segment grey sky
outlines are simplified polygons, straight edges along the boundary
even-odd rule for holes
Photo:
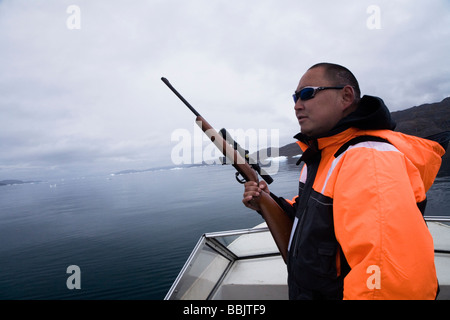
[[[302,74],[313,64],[325,61],[343,64],[354,72],[359,81],[363,94],[381,96],[392,112],[424,103],[440,101],[450,95],[450,3],[446,0],[413,1],[399,0],[370,1],[232,0],[166,0],[128,1],[1,0],[0,5],[0,179],[17,178],[27,179],[119,171],[125,169],[142,169],[171,163],[171,150],[176,143],[170,140],[173,131],[182,128],[193,131],[194,117],[159,79],[165,76],[214,127],[234,129],[279,129],[281,145],[292,142],[292,137],[299,129],[293,110],[292,94]],[[71,15],[65,11],[71,4],[80,7],[80,29],[69,29],[66,24]],[[369,29],[367,23],[374,13],[366,11],[371,4],[380,9],[380,29]]]

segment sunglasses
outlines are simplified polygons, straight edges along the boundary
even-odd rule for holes
[[[334,87],[306,87],[300,90],[301,91],[296,91],[293,95],[294,103],[295,101],[296,104],[299,99],[303,101],[313,99],[317,92],[328,89],[342,89],[345,87],[343,86],[336,86]]]

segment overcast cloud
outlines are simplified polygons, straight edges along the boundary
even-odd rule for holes
[[[363,94],[381,96],[392,112],[424,103],[440,101],[450,95],[450,2],[446,0],[411,1],[403,0],[364,1],[240,0],[132,0],[65,1],[61,0],[1,0],[0,8],[0,180],[14,178],[29,179],[113,172],[125,169],[141,169],[171,164],[171,150],[177,143],[170,140],[173,131],[183,128],[193,132],[194,117],[159,79],[165,76],[215,128],[279,130],[281,146],[292,141],[292,136],[300,130],[294,116],[291,96],[306,69],[317,62],[329,61],[347,66],[358,78]],[[69,29],[66,21],[72,22],[73,12],[66,13],[70,4],[80,8],[80,29]],[[379,28],[371,29],[367,24],[374,26],[375,11],[367,11],[372,4],[379,9]]]

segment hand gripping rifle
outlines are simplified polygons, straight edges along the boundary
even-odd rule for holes
[[[160,78],[188,108],[193,112],[196,117],[196,122],[202,130],[229,161],[245,181],[253,181],[258,183],[257,167],[252,167],[239,152],[226,141],[226,134],[224,134],[225,139],[198,113],[170,83],[165,77]],[[281,208],[269,194],[262,192],[259,197],[260,212],[265,221],[284,260],[286,262],[288,244],[292,226],[292,222]],[[267,178],[268,175],[259,168],[260,175]]]

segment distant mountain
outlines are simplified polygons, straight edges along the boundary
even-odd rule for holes
[[[133,169],[124,170],[110,174],[113,175],[119,175],[132,174],[148,172],[153,172],[158,171],[169,170],[185,168],[197,167],[207,165],[205,164],[207,163],[204,162],[197,164],[182,164],[178,166],[173,165],[160,167],[144,169],[137,170]]]
[[[445,131],[450,131],[450,96],[440,102],[428,104],[424,104],[400,111],[392,112],[391,115],[397,124],[395,131],[403,132],[404,133],[421,137],[426,137]],[[279,148],[279,156],[292,157],[301,154],[301,151],[296,143],[294,142]],[[450,148],[447,148],[447,152],[444,156],[442,165],[440,170],[439,175],[450,175]],[[272,148],[269,148],[265,154],[272,155]]]
[[[10,179],[12,180],[1,180],[0,182],[0,186],[12,185],[19,184],[34,183],[41,182],[39,181],[30,181],[14,180]]]
[[[0,186],[4,185],[19,184],[23,184],[24,182],[20,180],[4,180],[0,181]]]
[[[450,131],[450,96],[439,102],[417,106],[404,110],[391,113],[392,118],[396,121],[397,125],[395,130],[401,132],[421,137],[426,137],[444,131]]]

